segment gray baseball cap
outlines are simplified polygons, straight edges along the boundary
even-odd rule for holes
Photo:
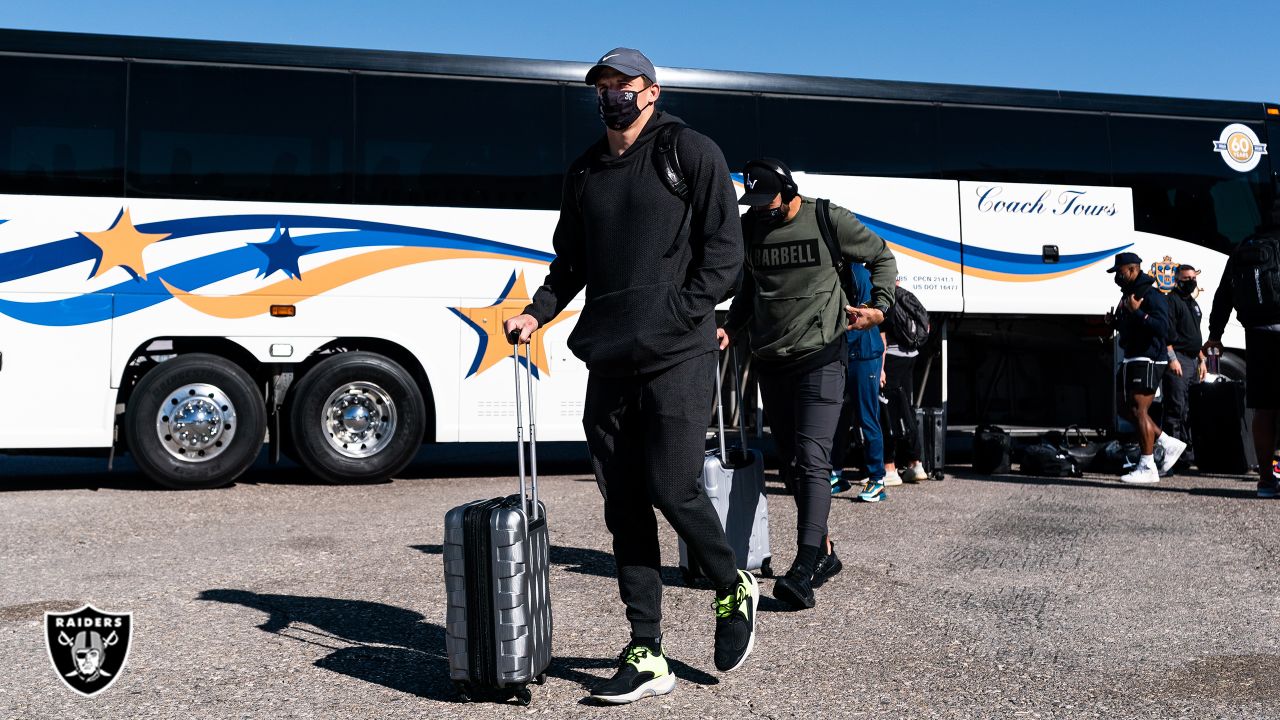
[[[637,50],[619,47],[611,50],[599,59],[595,65],[589,70],[585,78],[585,84],[594,85],[598,75],[604,68],[611,68],[630,77],[644,75],[650,82],[657,83],[656,72],[652,63],[644,54]]]

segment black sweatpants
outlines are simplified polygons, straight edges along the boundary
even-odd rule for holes
[[[832,448],[843,403],[846,374],[845,362],[836,360],[808,372],[792,373],[760,373],[759,378],[762,397],[783,472],[794,495],[797,508],[797,544],[823,547],[831,503],[830,482]]]
[[[1184,374],[1178,377],[1170,368],[1165,374],[1162,380],[1163,398],[1162,430],[1177,439],[1189,443],[1190,439],[1188,420],[1188,399],[1190,386],[1198,382],[1196,359],[1177,352],[1176,357]]]
[[[717,515],[702,486],[701,475],[717,365],[715,353],[707,353],[656,373],[626,377],[605,377],[592,373],[588,379],[583,422],[598,485],[604,498],[605,522],[611,533],[621,595],[634,636],[653,637],[660,636],[662,584],[659,539],[654,508],[658,508],[687,545],[692,558],[717,588],[729,588],[738,582],[735,559]]]

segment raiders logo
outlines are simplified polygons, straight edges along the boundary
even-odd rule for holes
[[[132,613],[107,613],[86,605],[78,610],[68,613],[45,612],[45,624],[47,647],[54,670],[68,688],[88,698],[104,690],[116,680],[128,659],[132,625]]]

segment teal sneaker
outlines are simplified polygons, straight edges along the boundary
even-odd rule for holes
[[[659,696],[671,693],[674,689],[676,681],[661,650],[657,650],[632,642],[627,645],[620,657],[620,667],[613,677],[594,688],[590,697],[600,702],[610,704],[627,704],[649,696]]]
[[[887,499],[887,492],[885,488],[885,484],[879,480],[868,480],[859,494],[859,499],[864,502],[880,502]]]
[[[717,597],[713,605],[716,615],[715,645],[714,658],[717,669],[726,672],[741,666],[753,648],[756,626],[756,612],[759,600],[759,590],[757,581],[750,573],[738,570],[739,582],[732,593]]]
[[[831,494],[834,495],[848,491],[851,487],[850,483],[843,479],[843,473],[839,471],[832,471],[830,475]]]

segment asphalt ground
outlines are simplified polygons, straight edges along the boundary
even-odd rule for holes
[[[711,592],[683,587],[674,566],[665,571],[665,643],[680,681],[674,694],[618,709],[584,703],[585,688],[607,675],[628,636],[597,492],[576,445],[544,446],[542,491],[550,516],[556,659],[530,707],[456,703],[443,654],[442,524],[446,509],[468,500],[505,493],[514,485],[506,446],[428,448],[400,479],[385,484],[337,487],[314,483],[302,470],[257,468],[232,487],[199,493],[158,490],[128,468],[105,475],[101,460],[0,459],[0,718],[207,718],[824,717],[955,718],[1044,717],[1280,717],[1280,552],[1277,541],[1279,502],[1256,500],[1252,482],[1229,477],[1180,477],[1137,489],[1097,476],[1075,479],[961,476],[890,489],[887,503],[865,505],[841,496],[832,507],[832,533],[846,569],[819,591],[816,609],[792,613],[770,598],[772,581],[763,580],[756,650],[743,668],[724,675],[713,670]],[[55,676],[44,644],[43,612],[73,610],[88,601],[106,611],[133,612],[134,638],[127,665],[113,686],[91,700],[72,694]],[[771,522],[776,564],[785,569],[793,553],[795,506],[771,477]],[[664,560],[676,564],[676,538],[663,524]]]

